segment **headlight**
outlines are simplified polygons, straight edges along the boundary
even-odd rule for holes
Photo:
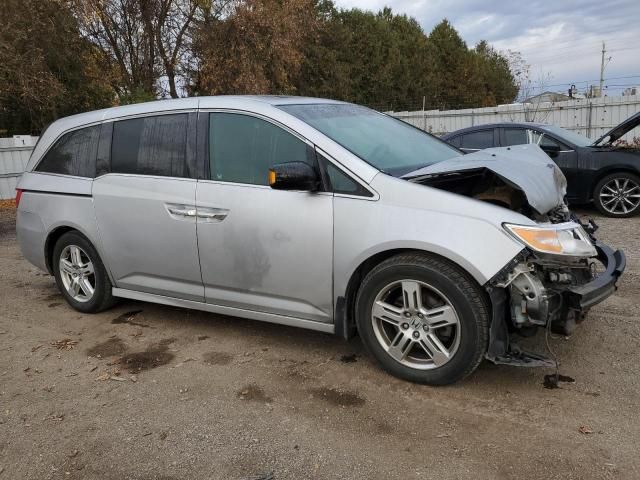
[[[540,226],[529,226],[509,224],[504,224],[504,227],[517,239],[532,249],[538,252],[550,254],[581,257],[591,257],[596,255],[597,253],[588,236],[581,226],[573,222],[564,223]]]

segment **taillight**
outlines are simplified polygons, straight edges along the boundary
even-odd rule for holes
[[[16,189],[16,198],[15,196],[16,209],[19,205],[20,201],[23,191],[20,189]]]

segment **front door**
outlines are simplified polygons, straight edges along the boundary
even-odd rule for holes
[[[273,190],[268,185],[268,169],[273,164],[294,161],[316,162],[313,148],[291,132],[268,120],[247,114],[216,112],[210,113],[207,127],[209,180],[199,180],[197,188],[197,226],[198,244],[206,301],[213,304],[322,322],[330,322],[332,318],[333,199],[332,194]]]
[[[203,302],[204,294],[197,250],[195,206],[196,181],[189,157],[194,154],[187,148],[189,113],[142,117],[114,122],[110,158],[106,149],[106,163],[105,171],[94,180],[92,193],[105,262],[114,278],[116,287],[149,293]]]

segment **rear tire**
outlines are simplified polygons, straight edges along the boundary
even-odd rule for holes
[[[367,349],[385,370],[395,376],[412,382],[433,385],[442,385],[456,382],[471,374],[480,364],[488,347],[489,311],[484,291],[467,272],[443,258],[421,253],[408,253],[391,257],[371,270],[363,281],[356,300],[356,320],[359,333]]]
[[[625,218],[634,216],[640,213],[640,177],[634,174],[627,172],[617,172],[606,176],[598,182],[594,190],[593,195],[594,204],[599,212],[607,217],[616,218]]]
[[[53,254],[53,270],[57,286],[68,303],[75,309],[84,313],[96,313],[111,307],[115,302],[112,292],[112,284],[97,252],[91,243],[78,232],[73,231],[66,233],[59,238],[54,247]]]

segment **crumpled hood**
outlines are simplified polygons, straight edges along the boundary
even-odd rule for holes
[[[564,175],[554,162],[536,145],[521,145],[517,146],[485,149],[477,152],[443,161],[405,174],[402,178],[409,179],[416,179],[420,177],[431,177],[447,174],[485,169],[490,170],[500,177],[504,182],[522,191],[531,207],[541,214],[545,214],[554,208],[563,204],[566,193],[566,179]]]

